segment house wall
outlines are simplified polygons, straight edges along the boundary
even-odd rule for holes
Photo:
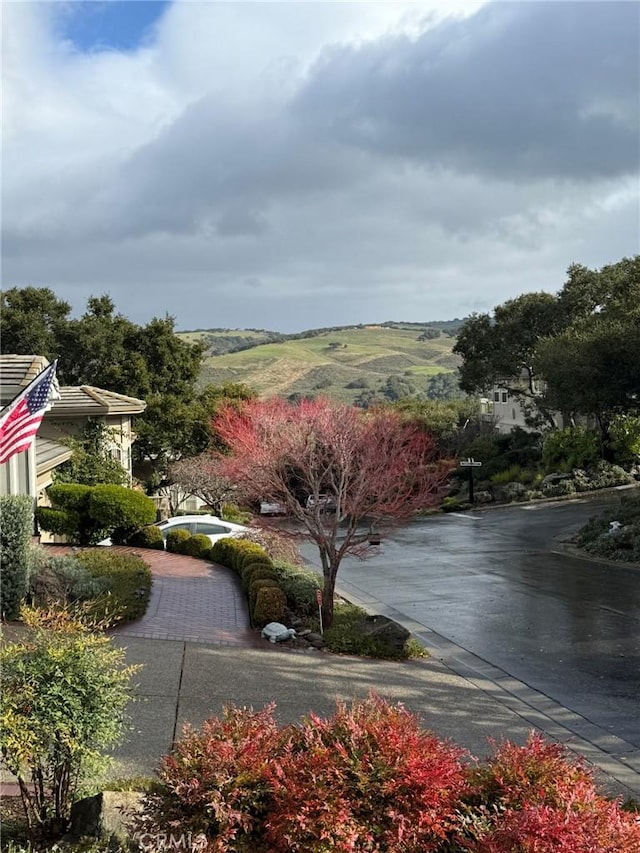
[[[0,495],[19,494],[30,495],[35,498],[36,494],[36,475],[35,442],[27,451],[16,454],[0,466]]]

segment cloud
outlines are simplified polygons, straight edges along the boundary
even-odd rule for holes
[[[153,35],[135,51],[84,53],[60,38],[54,4],[8,4],[5,87],[9,90],[4,149],[3,228],[3,282],[50,286],[81,311],[89,295],[110,292],[120,310],[138,322],[169,312],[181,328],[229,325],[296,330],[317,326],[399,319],[444,319],[486,309],[529,289],[559,290],[567,267],[573,260],[597,267],[638,251],[638,50],[637,5],[626,3],[495,3],[450,19],[430,4],[202,3],[177,2],[167,8]]]

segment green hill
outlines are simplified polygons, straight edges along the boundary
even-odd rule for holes
[[[456,333],[463,320],[427,323],[390,323],[312,330],[291,335],[261,330],[199,330],[178,333],[186,340],[204,340],[207,347],[201,378],[201,383],[243,382],[262,396],[298,396],[323,395],[349,402],[405,396],[443,397],[456,394],[458,357],[452,353]]]

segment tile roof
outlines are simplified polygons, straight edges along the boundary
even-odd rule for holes
[[[44,417],[50,419],[62,416],[71,417],[122,414],[139,414],[145,410],[147,404],[142,400],[88,385],[83,385],[78,387],[64,386],[59,389],[61,399],[54,402],[52,408]],[[3,405],[7,404],[29,384],[50,362],[43,356],[34,355],[0,354],[0,399]]]

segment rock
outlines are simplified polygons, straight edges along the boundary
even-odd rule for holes
[[[485,504],[493,502],[493,497],[489,491],[479,491],[475,493],[474,499],[476,503],[481,504]]]
[[[374,635],[391,648],[401,650],[410,636],[410,632],[404,627],[382,615],[367,616],[367,618],[363,626],[363,633],[366,635]]]
[[[323,637],[319,634],[311,632],[305,638],[307,642],[315,648],[319,649],[324,648],[325,643]]]
[[[496,500],[502,502],[511,502],[523,499],[527,492],[526,488],[523,484],[516,482],[511,482],[493,488],[493,494]]]
[[[88,836],[97,837],[107,841],[110,848],[116,850],[133,851],[138,849],[133,837],[133,832],[130,828],[132,817],[141,811],[143,794],[136,792],[116,792],[106,791],[80,800],[73,804],[70,817],[70,828],[66,838],[72,840]]]
[[[568,473],[551,473],[544,478],[540,487],[542,491],[544,491],[552,487],[556,486],[563,481],[572,479],[572,474]]]

